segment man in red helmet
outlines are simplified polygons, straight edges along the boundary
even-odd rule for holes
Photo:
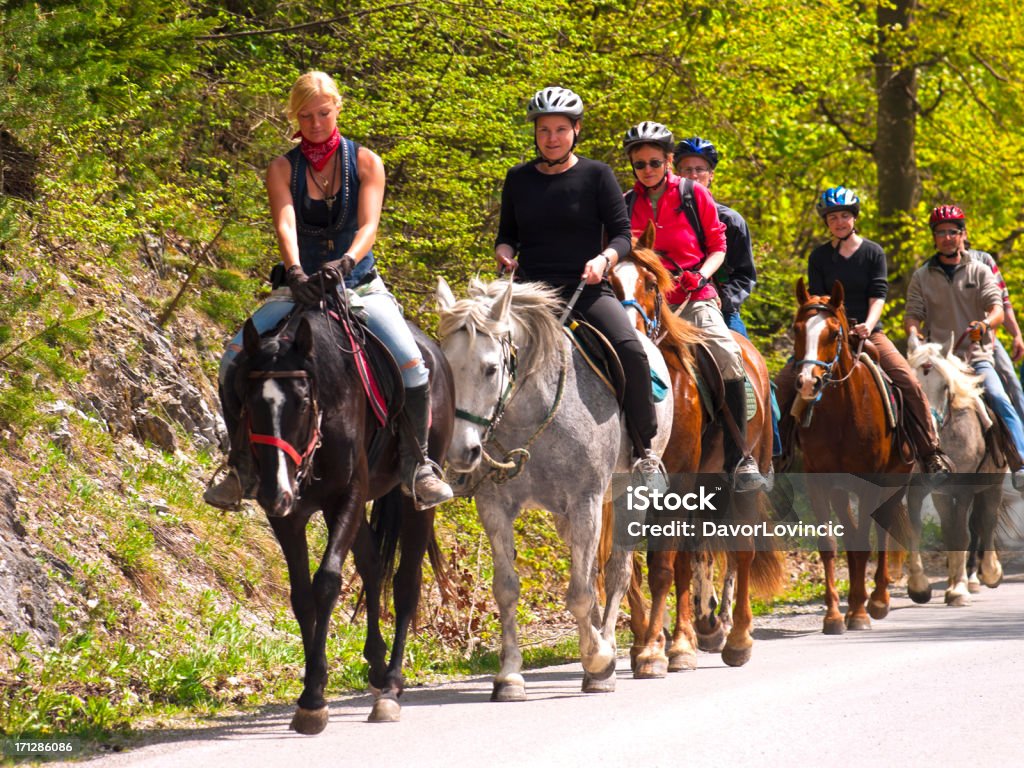
[[[922,338],[922,325],[929,340],[943,343],[952,337],[955,345],[954,353],[966,360],[982,378],[986,399],[1006,426],[1017,453],[1012,480],[1015,489],[1024,491],[1024,471],[1020,457],[1024,457],[1024,426],[1009,398],[994,365],[992,330],[1004,322],[1003,295],[990,268],[966,249],[965,215],[958,206],[942,205],[932,211],[930,221],[936,248],[936,254],[913,273],[908,289],[904,325],[911,341]]]

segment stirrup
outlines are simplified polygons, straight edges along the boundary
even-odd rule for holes
[[[655,491],[666,493],[668,489],[667,471],[660,457],[652,449],[647,449],[644,455],[636,460],[632,466],[631,473],[640,478],[640,483]]]
[[[939,450],[921,459],[924,470],[927,474],[940,476],[943,479],[954,471],[952,464],[946,455]]]
[[[227,511],[236,511],[240,509],[244,496],[241,479],[236,469],[224,462],[215,471],[208,484],[203,496],[204,502],[209,505]],[[226,471],[224,477],[218,483],[214,482],[222,471]]]
[[[744,492],[760,490],[770,491],[770,484],[762,475],[757,463],[751,455],[742,458],[733,471],[732,478],[733,487],[735,491]]]
[[[440,466],[426,455],[423,462],[416,466],[414,471],[411,485],[403,484],[403,490],[412,498],[415,509],[419,511],[433,508],[453,498],[454,494],[451,487],[444,479],[443,472]],[[416,487],[420,482],[434,480],[435,487],[428,493],[421,494]]]

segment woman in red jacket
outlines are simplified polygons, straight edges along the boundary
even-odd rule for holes
[[[666,298],[673,308],[683,307],[679,315],[702,330],[704,341],[723,374],[726,405],[738,428],[741,440],[746,443],[746,404],[745,375],[741,351],[726,324],[718,303],[718,295],[711,278],[724,262],[726,249],[725,226],[720,222],[713,198],[701,184],[692,184],[692,191],[704,238],[704,244],[686,216],[680,186],[686,181],[671,172],[670,160],[674,145],[672,133],[661,123],[645,121],[629,129],[622,142],[637,180],[632,192],[627,194],[631,231],[638,237],[652,220],[657,225],[654,247],[659,253],[664,266],[677,276],[675,287]],[[743,445],[737,445],[729,430],[725,430],[725,469],[733,473],[733,485],[738,490],[752,490],[765,486],[754,457],[743,453]]]

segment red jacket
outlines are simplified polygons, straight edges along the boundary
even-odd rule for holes
[[[682,207],[679,189],[683,179],[669,171],[665,190],[658,201],[658,209],[656,217],[645,187],[638,182],[634,185],[635,199],[631,219],[632,234],[637,237],[641,236],[649,221],[655,220],[656,230],[654,247],[662,257],[662,263],[673,272],[683,269],[698,269],[705,259],[697,237]],[[724,252],[726,248],[725,225],[720,221],[714,201],[709,191],[702,184],[694,183],[693,192],[706,243],[707,253]],[[705,287],[691,296],[694,301],[714,298],[718,295],[713,283],[709,282]],[[676,288],[665,297],[670,303],[679,304],[686,300],[688,294],[680,288]]]

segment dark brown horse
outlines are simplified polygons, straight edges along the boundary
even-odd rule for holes
[[[659,340],[658,344],[668,365],[674,397],[673,429],[663,459],[669,473],[677,483],[682,476],[723,471],[723,428],[708,417],[702,405],[696,380],[692,346],[703,338],[695,327],[674,315],[662,298],[672,287],[672,278],[651,247],[655,231],[650,226],[627,259],[617,266],[611,282],[626,306],[637,313],[637,325]],[[652,600],[649,611],[639,586],[643,576],[635,559],[633,581],[628,593],[634,642],[631,652],[635,677],[663,677],[667,672],[696,668],[698,639],[694,630],[691,582],[696,558],[707,555],[682,540],[675,551],[650,551],[647,557],[648,577]],[[728,665],[739,666],[749,661],[753,642],[751,636],[750,586],[754,585],[759,591],[776,592],[782,585],[781,559],[773,553],[758,553],[750,546],[728,554],[738,576],[732,627],[722,649],[722,656]],[[768,411],[769,381],[765,363],[747,339],[737,336],[743,351],[745,367],[755,390],[759,409],[747,427],[753,454],[765,475],[771,470],[772,432]],[[737,517],[748,523],[759,518],[758,493],[736,494]],[[670,591],[675,585],[677,599],[676,622],[667,650],[663,619]]]
[[[870,629],[870,618],[883,619],[889,611],[887,531],[905,518],[904,492],[913,464],[903,449],[901,438],[887,421],[886,404],[869,368],[855,356],[843,300],[843,285],[836,280],[830,296],[810,296],[801,278],[795,289],[799,305],[794,324],[794,361],[797,390],[793,416],[797,422],[796,438],[803,454],[809,498],[819,524],[836,518],[844,527],[850,582],[849,605],[845,620],[838,608],[839,598],[835,583],[835,539],[818,540],[826,578],[824,633],[840,634],[847,629]],[[878,522],[878,556],[874,590],[868,599],[865,574],[870,553],[869,535],[872,518]],[[856,475],[872,475],[884,484],[852,477]],[[851,509],[850,495],[858,496],[856,515]],[[784,392],[779,400],[789,400]]]
[[[266,513],[287,562],[293,609],[301,630],[306,663],[303,689],[291,727],[302,734],[317,734],[326,727],[328,711],[324,695],[328,672],[325,648],[331,615],[340,591],[342,565],[350,548],[365,588],[368,627],[364,655],[369,664],[369,682],[378,694],[369,720],[386,721],[399,719],[398,699],[403,689],[402,664],[407,634],[419,600],[422,560],[429,547],[436,565],[432,510],[417,511],[399,488],[396,436],[387,428],[376,443],[377,420],[361,382],[353,352],[360,330],[345,334],[337,321],[318,309],[298,310],[277,334],[261,338],[250,320],[244,328],[244,352],[231,385],[243,407],[259,481],[257,500]],[[435,344],[413,329],[431,374],[432,410],[430,452],[435,461],[443,461],[455,421],[451,370]],[[401,561],[394,578],[395,634],[389,662],[379,623],[382,586],[391,571],[397,545],[401,545]],[[311,579],[306,527],[311,516],[322,509],[327,529],[327,545],[315,574]],[[370,500],[376,500],[368,524],[365,507]]]

